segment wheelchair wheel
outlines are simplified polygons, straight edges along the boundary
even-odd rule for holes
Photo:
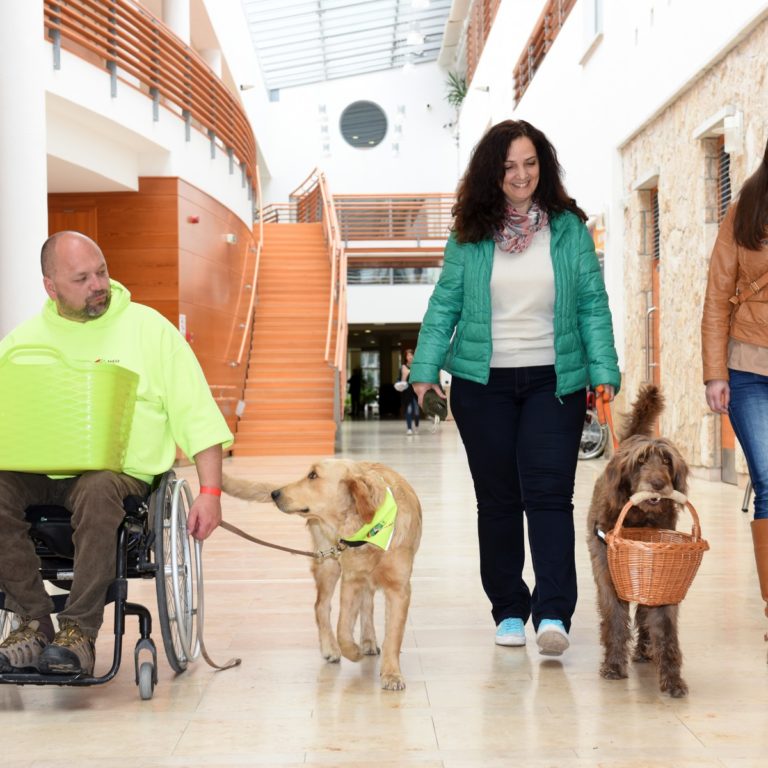
[[[143,700],[148,700],[152,698],[154,689],[154,670],[152,662],[143,662],[139,669],[139,678],[138,682],[140,697]]]
[[[154,497],[153,516],[155,538],[154,545],[155,562],[157,567],[156,586],[158,613],[165,652],[171,667],[177,673],[183,672],[198,653],[195,627],[196,599],[193,576],[192,550],[186,530],[186,508],[191,502],[191,495],[185,481],[176,480],[172,473],[166,473]],[[196,647],[192,648],[193,640]]]
[[[579,459],[590,459],[598,457],[602,455],[607,444],[609,435],[607,426],[599,423],[596,411],[589,409],[586,413],[581,439],[578,456]]]
[[[12,614],[8,611],[0,609],[0,642],[4,640],[9,635],[13,628],[12,625]]]

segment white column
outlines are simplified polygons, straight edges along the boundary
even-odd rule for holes
[[[165,24],[185,43],[189,45],[191,40],[190,29],[190,4],[189,0],[163,0],[162,5],[162,18]]]
[[[222,73],[222,57],[220,49],[208,48],[199,50],[199,54],[217,76],[221,79]]]
[[[0,338],[20,322],[39,311],[44,299],[39,257],[40,249],[47,235],[47,176],[46,153],[45,66],[51,66],[51,49],[44,39],[43,3],[39,2],[3,2],[0,27],[0,71],[4,73],[0,81]]]

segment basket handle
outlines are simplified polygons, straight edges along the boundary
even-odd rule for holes
[[[34,357],[38,358],[38,363],[40,362],[39,358],[49,358],[49,363],[60,362],[66,362],[65,358],[59,350],[54,347],[43,345],[39,345],[25,344],[12,347],[0,359],[0,365],[9,362],[14,361],[18,358],[29,357]]]
[[[613,535],[614,539],[621,539],[621,531],[625,517],[630,509],[637,504],[650,499],[656,498],[669,499],[682,506],[687,507],[693,519],[692,534],[693,538],[697,540],[701,539],[701,531],[699,518],[695,509],[685,495],[677,491],[673,491],[667,495],[662,495],[651,492],[639,492],[632,495],[620,512],[613,530]]]

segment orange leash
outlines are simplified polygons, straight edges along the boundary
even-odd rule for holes
[[[602,384],[596,388],[596,405],[599,424],[604,425],[607,423],[612,440],[614,450],[618,449],[618,442],[615,433],[610,405],[610,400]]]

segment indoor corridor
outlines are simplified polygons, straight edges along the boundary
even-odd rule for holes
[[[768,693],[765,633],[768,628],[758,590],[748,516],[740,511],[744,491],[734,486],[693,479],[690,495],[710,547],[681,610],[680,629],[689,698],[676,701],[659,692],[653,665],[633,665],[628,681],[605,681],[598,676],[600,657],[593,583],[585,542],[585,516],[594,481],[606,463],[602,459],[580,462],[575,497],[580,598],[571,633],[571,647],[560,660],[539,656],[529,623],[527,648],[496,647],[490,611],[479,581],[474,495],[461,443],[451,421],[433,433],[423,421],[419,435],[407,436],[401,420],[344,422],[340,457],[385,461],[406,476],[422,498],[424,530],[412,580],[413,595],[401,660],[408,688],[400,694],[379,689],[377,658],[328,665],[320,656],[313,615],[314,591],[307,558],[260,547],[219,528],[204,546],[206,648],[216,662],[240,656],[240,667],[216,673],[201,660],[175,678],[164,658],[156,622],[160,676],[152,701],[141,701],[133,677],[132,648],[138,632],[132,618],[127,627],[122,667],[116,680],[104,686],[78,689],[0,686],[0,709],[5,728],[3,768],[40,768],[66,765],[90,768],[277,766],[328,766],[452,768],[763,768],[768,750],[764,706]],[[311,545],[302,523],[270,506],[223,498],[225,518],[255,536],[302,550]],[[312,457],[262,456],[226,460],[229,474],[284,484],[305,474]],[[130,582],[129,597],[155,608],[153,582]],[[98,644],[97,671],[111,656],[111,622],[108,618]],[[382,595],[377,599],[377,633],[383,638]],[[196,486],[193,468],[179,470]],[[683,513],[680,528],[689,528]]]

